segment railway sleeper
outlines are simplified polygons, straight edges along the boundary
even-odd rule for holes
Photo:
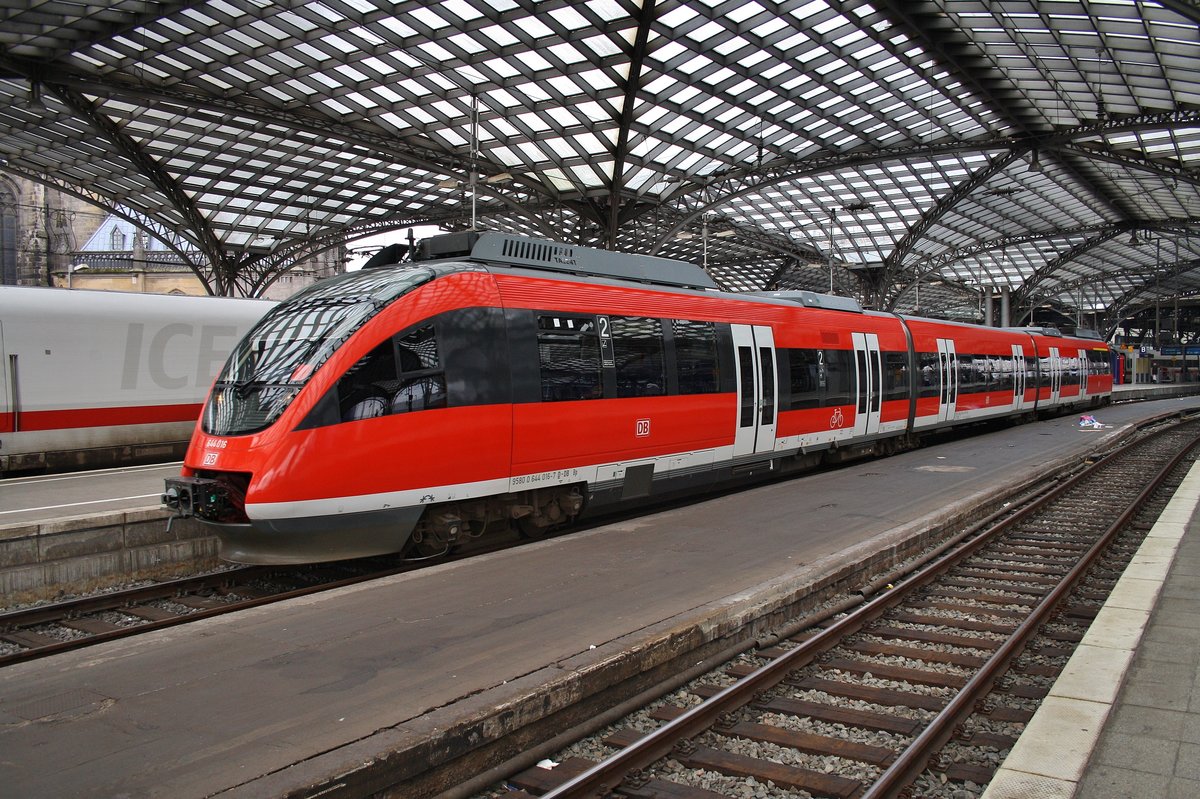
[[[885,766],[895,759],[895,752],[887,748],[796,730],[785,729],[768,724],[738,720],[731,724],[714,730],[720,734],[793,749],[808,754],[820,756],[832,756],[879,766]],[[687,712],[689,708],[667,705],[655,709],[650,716],[656,720],[669,722]],[[621,737],[612,736],[604,741],[607,745],[625,747],[639,740],[645,733],[628,728]]]
[[[793,680],[788,678],[783,682],[792,688],[800,690],[822,692],[826,694],[883,706],[899,706],[935,712],[941,711],[948,701],[945,697],[843,682],[814,677],[803,677]]]
[[[1005,584],[1001,586],[995,584],[994,574],[979,574],[968,576],[949,576],[940,580],[936,586],[931,587],[930,592],[947,587],[973,589],[996,592],[992,595],[1004,599],[998,594],[1011,594],[1027,596],[1040,598],[1045,596],[1047,592],[1044,588],[1038,587]]]
[[[886,614],[885,619],[891,623],[903,623],[925,625],[935,627],[946,627],[974,632],[1006,635],[1010,634],[1017,628],[1018,624],[994,624],[975,619],[965,618],[957,618],[900,611]],[[969,608],[960,608],[959,612],[966,614],[971,612]]]
[[[812,771],[794,766],[726,752],[711,747],[695,746],[691,747],[678,747],[673,754],[675,760],[688,768],[712,771],[739,778],[751,777],[763,783],[769,781],[782,788],[807,791],[815,795],[849,799],[859,794],[863,787],[861,781]]]
[[[780,697],[755,702],[754,707],[765,712],[802,718],[808,718],[827,723],[906,736],[916,735],[925,726],[920,721],[876,712],[805,700]],[[697,689],[696,694],[703,697],[702,692]],[[715,693],[721,689],[714,687],[712,693]]]
[[[922,660],[928,662],[959,666],[965,668],[980,668],[986,663],[987,658],[973,655],[950,652],[869,641],[856,641],[845,646],[846,649],[864,654],[901,657],[913,660]]]

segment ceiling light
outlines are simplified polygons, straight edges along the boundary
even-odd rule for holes
[[[442,189],[455,188],[462,182],[455,178],[448,178],[441,181],[437,184],[437,187]]]

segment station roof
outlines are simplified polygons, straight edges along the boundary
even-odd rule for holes
[[[724,0],[460,0],[405,2],[378,0],[115,0],[103,4],[32,0],[0,9],[0,169],[44,182],[120,211],[164,240],[186,240],[188,256],[215,292],[253,294],[302,256],[369,234],[424,224],[505,231],[700,262],[723,287],[734,290],[835,290],[874,308],[978,317],[980,288],[1010,289],[1016,314],[1048,303],[1109,326],[1157,298],[1191,296],[1200,284],[1200,5],[1194,0],[880,0]]]

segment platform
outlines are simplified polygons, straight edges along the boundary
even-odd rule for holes
[[[263,797],[314,793],[360,777],[367,781],[403,768],[405,760],[428,756],[413,745],[436,731],[461,730],[460,745],[483,728],[557,702],[587,679],[621,662],[622,653],[688,637],[716,636],[755,611],[891,546],[900,531],[1043,473],[1051,462],[1076,460],[1133,422],[1162,412],[1200,406],[1200,398],[1116,405],[1095,414],[1110,429],[1081,430],[1074,415],[1010,428],[760,487],[510,550],[14,666],[0,672],[0,787],[15,797]],[[546,685],[564,693],[546,700]]]
[[[1138,401],[1177,398],[1200,394],[1200,382],[1188,382],[1184,383],[1169,383],[1125,384],[1114,386],[1113,395],[1114,402]]]

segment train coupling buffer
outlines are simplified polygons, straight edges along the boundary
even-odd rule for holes
[[[161,497],[161,503],[174,514],[168,519],[168,531],[173,520],[193,517],[213,521],[220,520],[236,508],[229,485],[223,481],[209,478],[189,477],[166,478],[164,491]]]

